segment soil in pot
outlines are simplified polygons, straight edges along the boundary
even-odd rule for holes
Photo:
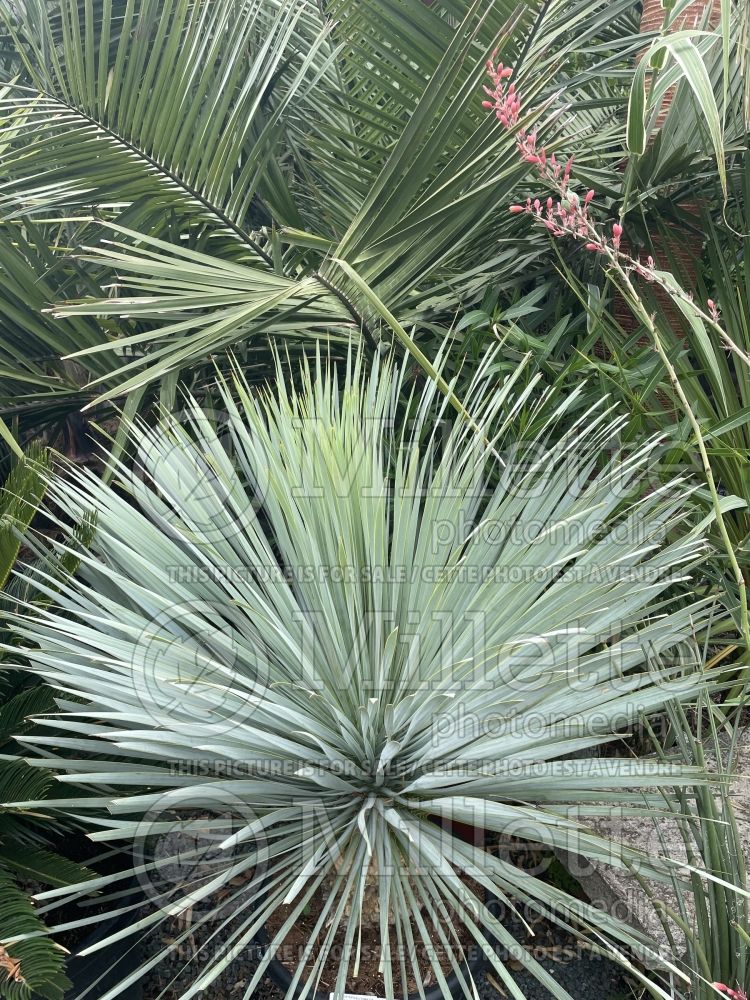
[[[447,979],[453,972],[449,954],[427,909],[423,909],[421,915],[430,938],[429,947],[422,940],[416,922],[412,920],[411,927],[414,943],[413,959],[404,952],[407,975],[407,994],[418,993],[414,964],[424,989],[429,989],[437,980],[431,963],[436,960]],[[354,979],[350,968],[346,988],[349,993],[385,997],[385,983],[379,968],[382,953],[379,923],[376,907],[368,919],[366,903],[363,908],[362,942],[358,975]],[[312,937],[327,897],[327,891],[317,893],[277,950],[276,956],[289,971],[295,971]],[[344,951],[347,921],[343,920],[336,934],[318,983],[318,991],[324,993],[333,991]],[[464,964],[472,960],[479,952],[476,941],[456,915],[454,926],[458,939],[458,948],[445,922],[440,928],[462,958]],[[398,936],[391,920],[390,945],[394,984],[401,983],[400,956]],[[291,907],[280,907],[269,919],[266,930],[270,941],[290,916]],[[305,964],[305,971],[312,969],[327,931],[326,926],[313,943],[312,953]],[[483,898],[483,889],[464,876],[464,882],[479,898]],[[420,895],[412,877],[412,889]]]

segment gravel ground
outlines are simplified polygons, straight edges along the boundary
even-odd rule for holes
[[[575,1000],[625,1000],[633,995],[629,985],[622,975],[618,967],[609,962],[588,956],[584,956],[576,960],[564,963],[558,963],[544,959],[540,963],[561,986],[566,989]],[[516,972],[512,976],[528,1000],[549,1000],[554,996],[532,976],[525,972]],[[509,994],[500,992],[484,975],[478,989],[483,1000],[496,1000]]]

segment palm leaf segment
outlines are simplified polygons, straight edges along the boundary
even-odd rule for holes
[[[663,786],[701,778],[660,762],[580,757],[668,698],[691,696],[699,681],[692,642],[709,609],[667,600],[702,551],[702,542],[686,529],[686,484],[673,483],[647,495],[637,487],[657,442],[601,459],[622,421],[602,407],[589,411],[563,436],[555,429],[569,402],[547,417],[535,442],[512,450],[513,415],[520,399],[511,381],[497,384],[490,359],[476,377],[469,399],[477,424],[447,421],[436,389],[411,398],[409,421],[397,416],[406,370],[377,369],[369,377],[352,361],[343,380],[320,361],[303,375],[302,395],[289,394],[283,383],[258,398],[238,375],[221,389],[225,423],[217,429],[194,403],[153,429],[132,428],[137,472],[118,464],[114,489],[80,468],[50,485],[52,499],[68,512],[96,511],[99,527],[77,577],[59,589],[59,608],[29,609],[17,620],[35,670],[90,705],[63,714],[67,736],[25,739],[46,752],[44,763],[111,811],[95,838],[158,845],[136,868],[155,906],[149,916],[135,916],[129,933],[137,934],[190,905],[200,925],[211,900],[235,901],[224,952],[197,972],[185,998],[206,987],[284,903],[287,916],[272,945],[276,947],[315,894],[326,893],[312,965],[297,977],[309,990],[317,983],[337,932],[344,945],[334,992],[341,996],[356,959],[360,917],[371,892],[377,893],[387,995],[404,996],[414,944],[439,938],[452,968],[460,967],[459,927],[484,948],[491,933],[560,998],[571,999],[485,906],[485,892],[507,907],[520,903],[578,930],[597,949],[612,939],[643,944],[629,927],[449,832],[455,820],[664,876],[658,863],[586,832],[586,817],[620,810],[633,815],[661,801]],[[197,827],[214,845],[203,864],[166,885],[158,880],[160,836]],[[503,963],[492,957],[497,975],[513,997],[521,996]],[[445,969],[433,958],[434,981],[444,983]],[[250,997],[263,971],[263,962],[244,994]]]
[[[60,329],[34,329],[44,357],[73,336],[97,392],[113,397],[167,377],[233,342],[255,350],[269,336],[333,335],[392,334],[376,305],[383,302],[403,326],[448,332],[458,303],[480,296],[490,274],[518,274],[538,251],[496,253],[498,239],[508,234],[506,214],[498,211],[522,173],[509,135],[493,127],[480,105],[484,59],[500,43],[507,61],[517,61],[528,107],[543,107],[557,93],[553,75],[567,54],[622,17],[628,29],[610,40],[609,63],[627,50],[631,27],[626,2],[608,7],[557,0],[523,5],[448,0],[431,6],[389,0],[376,6],[356,0],[319,4],[301,0],[102,0],[101,5],[64,0],[52,6],[33,0],[6,21],[17,58],[0,103],[0,176],[8,260],[18,266],[17,220],[23,220],[23,239],[68,249],[51,273],[58,288]],[[571,93],[596,73],[592,56],[580,78],[568,78]],[[98,346],[80,314],[101,318]],[[111,225],[112,252],[92,218]],[[344,261],[364,283],[365,293],[336,262]],[[69,258],[83,245],[85,267]]]

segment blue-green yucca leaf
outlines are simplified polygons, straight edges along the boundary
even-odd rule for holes
[[[405,996],[414,950],[439,941],[445,961],[432,949],[432,977],[439,984],[461,962],[460,927],[487,953],[510,996],[523,996],[489,943],[494,936],[558,998],[571,999],[486,906],[487,897],[549,916],[599,948],[646,945],[638,932],[453,833],[455,822],[522,838],[668,879],[670,867],[588,832],[585,817],[653,808],[673,786],[705,780],[699,769],[586,755],[673,698],[690,699],[704,682],[694,641],[711,611],[706,603],[684,604],[681,585],[705,547],[690,525],[690,486],[682,481],[647,488],[659,441],[624,449],[617,442],[624,420],[602,404],[560,429],[569,401],[550,414],[534,441],[516,441],[514,417],[535,390],[497,379],[491,355],[473,380],[467,403],[475,424],[456,416],[433,382],[422,392],[408,385],[408,366],[365,369],[359,357],[339,372],[318,357],[302,373],[298,392],[279,375],[275,388],[254,395],[239,373],[218,388],[221,410],[206,414],[192,401],[154,427],[132,426],[133,466],[116,461],[110,485],[79,468],[49,482],[51,501],[75,519],[95,510],[97,530],[72,579],[59,585],[54,605],[27,607],[16,623],[34,669],[85,704],[61,702],[54,735],[23,738],[65,782],[95,793],[93,804],[109,809],[93,839],[135,843],[137,873],[154,906],[119,935],[137,934],[191,905],[200,924],[216,894],[236,904],[221,954],[199,966],[185,998],[204,990],[275,912],[280,914],[269,957],[313,898],[324,899],[311,964],[296,971],[307,992],[319,985],[334,944],[342,957],[326,987],[339,996],[355,986],[362,925],[383,940],[382,989],[387,996]],[[174,834],[193,837],[195,867],[165,880],[162,857],[186,856]],[[263,973],[267,957],[247,985],[249,998]],[[85,809],[92,801],[72,796],[66,807]],[[213,845],[210,853],[197,846],[196,830]],[[44,593],[45,569],[33,581]]]

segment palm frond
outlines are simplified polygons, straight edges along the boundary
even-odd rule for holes
[[[45,935],[45,926],[35,912],[32,903],[7,875],[0,870],[0,939],[8,945],[2,949],[13,963],[18,963],[16,975],[12,977],[6,966],[0,966],[0,995],[6,1000],[28,1000],[32,994],[50,1000],[63,1000],[66,991],[71,985],[64,972],[64,951]],[[18,935],[37,935],[22,941],[10,943],[9,939]]]
[[[536,252],[515,253],[510,221],[501,209],[524,173],[509,135],[493,127],[480,104],[484,61],[495,46],[517,69],[528,129],[547,117],[552,148],[568,110],[560,88],[563,83],[584,113],[595,114],[590,83],[605,71],[626,72],[637,34],[630,3],[547,0],[517,6],[507,0],[442,0],[431,5],[340,0],[322,6],[301,0],[140,1],[124,7],[114,0],[93,4],[61,0],[53,5],[30,3],[7,21],[24,68],[7,81],[0,132],[0,170],[7,178],[2,190],[9,214],[34,219],[50,243],[62,234],[64,272],[80,242],[95,248],[62,283],[58,315],[100,317],[72,352],[101,388],[101,399],[138,391],[158,379],[169,394],[181,372],[231,345],[267,359],[268,337],[305,338],[305,322],[338,336],[342,309],[352,336],[379,340],[380,321],[333,259],[343,260],[407,330],[437,343],[449,335],[456,309],[477,301],[488,282],[520,281]],[[237,292],[228,274],[233,263],[258,271],[257,282],[286,279],[288,289],[312,289],[317,315],[309,317],[307,297],[293,295],[247,323],[256,303],[245,296],[233,334],[223,302]],[[581,157],[595,171],[612,160],[626,88],[607,99],[607,126],[579,128]],[[169,244],[170,267],[146,287],[130,280],[147,256],[148,238]],[[187,252],[210,279],[219,304],[197,303]],[[130,231],[119,256],[108,255],[96,219]],[[119,359],[121,340],[138,344],[140,357]],[[55,232],[49,216],[78,221]],[[197,322],[171,322],[181,308]],[[39,402],[43,378],[28,393]]]
[[[4,588],[19,552],[23,537],[43,497],[43,473],[49,470],[49,464],[43,448],[37,445],[31,447],[23,460],[16,461],[0,492],[0,589]]]

